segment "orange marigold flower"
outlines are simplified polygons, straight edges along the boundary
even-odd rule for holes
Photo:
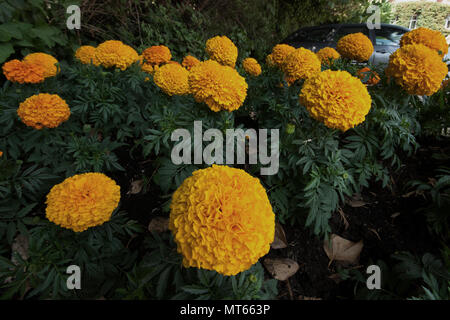
[[[403,35],[400,41],[400,46],[403,46],[411,44],[421,44],[426,46],[431,49],[436,50],[441,57],[444,57],[448,52],[448,45],[444,35],[441,32],[430,29],[423,27],[421,27],[410,31],[404,34]]]
[[[376,85],[380,80],[380,78],[377,72],[373,71],[368,67],[365,67],[357,71],[357,74],[361,81],[367,85]]]
[[[0,150],[0,157],[4,156],[3,155],[3,151]]]
[[[316,54],[309,50],[304,48],[298,48],[292,52],[285,58],[284,62],[281,67],[286,76],[286,80],[290,85],[297,80],[302,79],[306,79],[320,72],[321,70],[321,64],[319,59]]]
[[[46,216],[48,220],[64,228],[70,229],[76,232],[81,232],[91,227],[98,226],[109,220],[113,211],[117,208],[120,200],[120,188],[112,179],[101,173],[84,173],[67,178],[61,183],[53,187],[47,196],[46,203]]]
[[[39,130],[45,127],[48,128],[55,128],[68,119],[70,115],[70,110],[66,102],[56,94],[41,93],[30,97],[20,104],[17,113],[24,124]]]
[[[262,72],[261,67],[255,58],[247,58],[243,60],[243,67],[247,73],[253,76],[259,76]]]
[[[189,72],[179,64],[172,64],[168,63],[160,67],[155,71],[154,76],[154,80],[155,84],[163,90],[167,94],[171,96],[174,95],[184,95],[189,93],[188,76]]]
[[[273,56],[274,55],[270,54],[266,56],[266,63],[269,67],[273,67],[276,66],[273,60]]]
[[[12,82],[16,82],[21,84],[26,83],[39,83],[44,81],[45,69],[41,66],[33,63],[25,62],[16,59],[5,62],[2,68],[4,74],[7,79]]]
[[[36,52],[38,53],[32,53],[25,56],[23,60],[24,62],[33,63],[39,65],[44,68],[44,78],[51,77],[55,76],[59,71],[58,60],[52,56],[48,54],[40,52]]]
[[[200,63],[200,61],[196,58],[190,55],[183,57],[182,66],[184,67],[188,70],[189,70],[194,66]]]
[[[275,221],[275,216],[265,190],[258,179],[239,169],[214,165],[211,167],[195,171],[192,176],[187,178],[173,194],[170,210],[169,228],[173,234],[178,250],[183,256],[183,266],[188,267],[194,267],[212,270],[224,275],[235,275],[250,268],[261,257],[267,254],[274,239]]]
[[[374,50],[373,45],[370,39],[365,35],[360,32],[346,35],[339,39],[337,46],[337,50],[343,57],[360,62],[368,61],[372,54]]]
[[[169,61],[165,64],[171,64],[175,65],[182,66],[179,62],[172,60]]]
[[[243,77],[234,69],[228,66],[224,66],[213,60],[207,60],[193,67],[189,73],[188,79],[191,93],[197,101],[206,103],[210,109],[216,112],[223,110],[231,111],[236,110],[242,105],[246,97],[248,85]]]
[[[310,115],[315,119],[324,123],[327,127],[346,131],[363,122],[371,107],[371,98],[366,87],[358,78],[354,77],[346,71],[337,71],[325,70],[317,75],[306,80],[301,90],[300,97],[300,103],[306,107]]]
[[[316,54],[320,60],[323,65],[329,65],[331,60],[332,63],[333,61],[338,59],[340,58],[340,54],[333,48],[329,47],[325,47],[316,52]]]
[[[271,55],[271,60],[276,66],[281,67],[285,60],[290,54],[296,50],[296,48],[286,44],[277,44],[277,45],[273,47]]]
[[[171,53],[169,48],[163,45],[158,45],[160,46],[152,46],[148,48],[145,49],[142,54],[144,58],[146,63],[153,65],[158,65],[166,63],[170,61],[172,57]]]
[[[131,47],[122,43],[121,41],[113,40],[109,40],[104,42],[97,47],[95,52],[95,56],[98,60],[100,64],[106,68],[114,67],[122,70],[126,69],[134,63],[138,61],[139,57],[138,53]]]
[[[404,45],[394,52],[390,57],[388,66],[385,71],[386,75],[395,79],[396,83],[402,87],[406,92],[412,95],[425,95],[429,96],[438,91],[441,85],[442,81],[446,76],[448,72],[447,65],[442,61],[442,57],[434,50],[427,47],[421,44],[413,44],[411,45]]]
[[[151,64],[147,63],[143,63],[141,66],[141,70],[149,74],[153,74],[154,72],[154,68]]]
[[[95,52],[96,54],[96,48],[92,46],[85,45],[78,48],[75,53],[75,56],[81,63],[86,64],[92,64],[96,66],[100,65],[100,63],[96,57]]]
[[[228,37],[224,36],[217,36],[207,40],[206,45],[206,51],[211,59],[216,61],[225,66],[230,66],[234,69],[238,54],[238,49],[234,44]]]

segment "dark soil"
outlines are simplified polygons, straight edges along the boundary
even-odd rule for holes
[[[392,190],[387,188],[383,189],[379,183],[371,183],[372,188],[364,190],[361,195],[363,206],[352,206],[347,204],[341,208],[348,225],[344,222],[344,218],[338,212],[334,213],[330,220],[331,229],[333,233],[351,241],[357,242],[363,240],[364,246],[360,256],[359,267],[364,274],[367,266],[380,259],[386,262],[391,261],[391,254],[400,251],[407,251],[415,255],[422,256],[426,251],[437,255],[437,241],[433,238],[428,229],[425,216],[417,209],[427,207],[430,203],[425,197],[409,193],[410,189],[406,187],[407,182],[413,180],[427,181],[436,174],[435,170],[442,165],[450,166],[450,139],[446,138],[441,140],[426,140],[420,141],[421,147],[414,156],[402,159],[405,166],[397,172],[392,174]],[[288,248],[270,251],[269,256],[286,257],[295,260],[300,266],[299,271],[289,279],[289,283],[279,281],[279,299],[297,299],[301,296],[325,299],[353,299],[353,287],[349,287],[345,281],[338,283],[329,277],[336,273],[336,266],[334,262],[329,265],[329,260],[323,248],[324,240],[314,236],[309,231],[302,228],[294,228],[285,224],[284,228],[288,244]],[[447,159],[433,155],[447,155]]]

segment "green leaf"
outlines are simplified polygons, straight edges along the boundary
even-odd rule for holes
[[[9,43],[0,43],[0,63],[3,63],[9,56],[15,52],[13,46]]]
[[[181,288],[184,291],[192,294],[197,295],[205,294],[209,292],[208,288],[206,288],[196,285],[189,285]]]

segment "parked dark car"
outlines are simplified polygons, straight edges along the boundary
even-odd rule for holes
[[[400,40],[403,34],[409,31],[409,29],[401,26],[389,24],[381,24],[381,29],[369,29],[365,23],[359,24],[332,24],[310,27],[305,27],[298,30],[286,38],[282,43],[288,44],[296,48],[303,47],[316,52],[324,47],[331,47],[336,48],[337,41],[342,37],[348,34],[353,33],[361,32],[370,38],[374,46],[374,52],[370,58],[369,62],[373,64],[387,64],[389,60],[389,56],[398,49]]]

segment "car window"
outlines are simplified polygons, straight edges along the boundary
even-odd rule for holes
[[[336,42],[342,37],[348,34],[361,32],[362,33],[369,37],[369,29],[364,25],[360,26],[343,26],[337,30],[334,34],[333,38]]]
[[[325,42],[330,40],[329,37],[330,31],[331,33],[331,28],[327,27],[325,28],[316,28],[306,29],[300,30],[294,34],[290,37],[289,37],[288,41],[293,42]]]
[[[397,29],[391,28],[383,28],[379,29],[375,29],[375,36],[376,38],[375,45],[388,46],[390,45],[399,46],[400,40],[405,31]]]

